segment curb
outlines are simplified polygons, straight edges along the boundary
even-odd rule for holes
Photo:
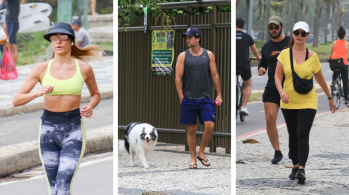
[[[0,148],[0,177],[5,176],[17,172],[23,171],[36,166],[41,165],[38,148],[38,141],[31,141],[29,142],[25,142],[23,143],[6,146]],[[103,131],[100,127],[99,129],[93,130],[86,132],[86,136],[87,138],[86,143],[85,154],[97,152],[107,150],[113,149],[113,132],[112,128],[107,129]],[[11,152],[7,151],[11,150]]]
[[[44,108],[44,102],[37,102],[35,103],[29,103],[25,105],[17,107],[13,107],[13,106],[10,107],[0,108],[0,117],[10,116],[13,115],[23,113],[28,113],[37,111],[45,109]],[[111,90],[112,91],[101,92],[100,95],[101,96],[101,100],[105,99],[109,99],[113,98],[113,91]],[[90,95],[82,95],[81,98],[81,103],[85,103],[90,101]]]

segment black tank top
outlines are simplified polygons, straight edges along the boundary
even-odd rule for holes
[[[210,70],[210,59],[207,51],[205,48],[200,56],[193,56],[188,49],[185,52],[184,70],[183,81],[183,91],[184,97],[191,100],[202,99],[211,99],[211,93]]]

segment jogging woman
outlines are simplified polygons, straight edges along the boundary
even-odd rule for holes
[[[39,153],[47,178],[49,194],[72,194],[72,181],[83,156],[86,142],[86,135],[81,115],[91,119],[93,114],[93,110],[98,104],[100,100],[100,95],[97,86],[93,70],[86,62],[100,57],[101,50],[98,46],[92,45],[81,48],[76,47],[74,41],[75,39],[74,32],[70,25],[65,23],[56,23],[50,32],[44,35],[44,39],[51,42],[53,49],[53,59],[38,65],[33,69],[16,95],[13,101],[13,106],[21,106],[40,96],[44,95],[44,111],[40,121],[39,140]],[[86,83],[91,96],[91,100],[89,104],[84,106],[80,113],[81,92],[83,83]],[[38,81],[43,86],[40,90],[31,92]]]
[[[309,152],[309,134],[315,117],[318,104],[318,98],[313,85],[311,91],[306,94],[300,94],[295,91],[291,66],[290,52],[290,48],[283,50],[278,57],[277,66],[275,76],[275,83],[281,97],[280,107],[284,116],[289,136],[289,148],[292,158],[293,168],[289,178],[292,179],[298,178],[298,183],[303,184],[306,178],[304,169],[305,167]],[[288,46],[292,48],[293,62],[294,70],[299,77],[303,79],[312,79],[313,75],[329,99],[329,105],[332,112],[335,113],[336,106],[331,96],[321,70],[321,65],[316,53],[307,49],[305,46],[305,41],[309,35],[309,27],[307,23],[303,22],[297,22],[293,28],[293,37]],[[284,88],[281,83],[284,73],[285,75]]]
[[[346,36],[346,32],[343,28],[341,26],[337,33],[339,40],[334,41],[332,45],[332,50],[330,58],[330,67],[333,72],[336,69],[340,69],[342,73],[335,72],[333,73],[332,78],[332,82],[331,87],[334,87],[333,83],[338,77],[341,73],[343,84],[345,104],[347,107],[348,105],[348,63],[347,56],[349,47],[349,43],[344,40]]]

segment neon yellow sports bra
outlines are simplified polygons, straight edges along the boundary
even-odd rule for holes
[[[51,93],[46,94],[49,95],[80,95],[82,90],[83,82],[84,84],[84,79],[81,73],[79,65],[78,60],[75,59],[76,68],[76,72],[74,76],[68,79],[62,80],[57,79],[51,76],[50,72],[52,63],[53,60],[50,60],[45,74],[41,82],[41,86],[49,85],[54,87],[53,92]]]

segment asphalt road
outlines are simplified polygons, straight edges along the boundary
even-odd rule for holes
[[[73,181],[73,186],[72,190],[73,194],[80,195],[95,195],[99,194],[108,195],[113,195],[113,163],[112,156],[104,158],[95,160],[89,162],[81,163],[79,168]],[[21,194],[26,195],[48,195],[48,189],[45,175],[40,175],[29,179],[16,181],[14,182],[0,183],[0,194],[9,195],[17,195]]]
[[[15,115],[6,117],[0,117],[0,122],[1,126],[0,131],[0,147],[8,145],[31,141],[38,139],[40,118],[43,112],[44,111],[37,111],[35,112],[27,113],[19,115]],[[87,131],[90,129],[94,129],[102,126],[113,125],[113,99],[106,99],[100,101],[99,105],[94,109],[94,114],[92,118],[83,117],[84,124]],[[81,108],[89,103],[84,103],[79,107]]]
[[[266,127],[265,115],[263,102],[254,102],[248,104],[247,107],[250,115],[245,117],[245,122],[240,122],[239,115],[236,121],[236,135],[237,137],[248,133],[262,129]],[[258,76],[257,71],[257,67],[252,67],[252,90],[262,89],[265,87],[267,80],[267,75],[263,76]],[[324,93],[320,93],[318,96],[319,103],[318,106],[317,114],[331,110],[329,108],[328,101]],[[322,63],[322,71],[327,82],[332,80],[332,72],[329,67],[328,63]],[[284,123],[284,118],[280,108],[279,111],[276,123],[280,125]],[[339,109],[344,108],[344,103],[341,104]],[[315,78],[313,83],[316,83]]]

